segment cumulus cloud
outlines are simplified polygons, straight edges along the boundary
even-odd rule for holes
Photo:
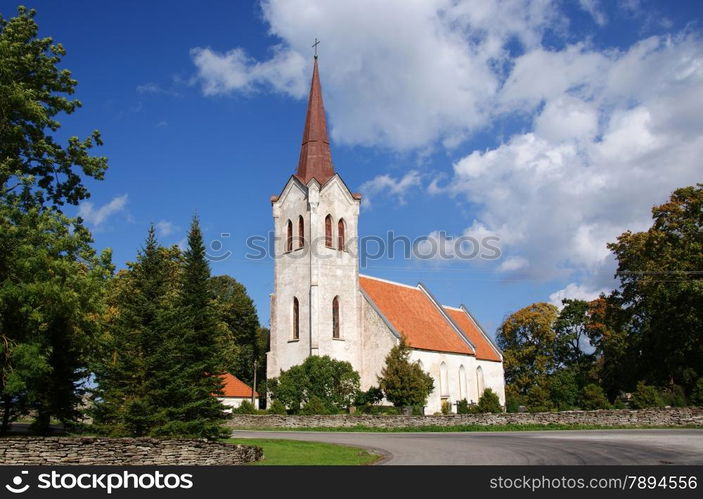
[[[179,228],[171,222],[166,220],[161,220],[155,224],[155,228],[159,236],[166,237],[174,233]]]
[[[440,139],[449,147],[455,147],[472,131],[485,124],[492,111],[492,99],[499,87],[510,52],[508,45],[512,43],[531,48],[539,46],[545,31],[562,25],[555,0],[471,0],[458,2],[451,0],[391,0],[380,2],[373,0],[310,2],[306,0],[263,0],[261,4],[264,19],[281,42],[271,48],[272,55],[266,60],[252,59],[241,46],[223,53],[207,48],[193,48],[191,55],[197,70],[197,79],[205,95],[252,92],[268,88],[300,98],[305,96],[309,81],[311,58],[311,32],[320,37],[320,66],[333,139],[338,143],[388,147],[397,150],[409,150],[425,147]]]
[[[405,174],[402,178],[395,178],[387,174],[380,175],[370,180],[363,183],[360,187],[361,193],[363,194],[362,205],[367,208],[371,207],[373,198],[382,195],[393,198],[400,204],[405,204],[405,194],[411,189],[421,185],[421,176],[419,172],[415,170],[411,170]]]
[[[598,297],[602,293],[608,293],[608,288],[603,288],[595,290],[576,283],[570,283],[564,288],[549,295],[549,302],[554,305],[560,308],[563,306],[562,300],[567,299],[576,299],[580,300],[591,301]]]
[[[693,35],[673,37],[653,37],[640,42],[623,52],[597,53],[579,44],[550,52],[539,49],[519,57],[499,96],[505,109],[518,104],[536,110],[531,130],[515,135],[497,147],[472,152],[454,163],[454,176],[438,188],[458,196],[479,207],[475,225],[499,234],[506,259],[500,270],[510,269],[517,257],[530,264],[519,269],[538,279],[567,278],[575,274],[583,278],[582,284],[597,293],[605,284],[612,286],[614,263],[606,245],[626,229],[643,230],[651,223],[650,206],[663,202],[674,189],[700,180],[699,158],[703,156],[703,43]]]
[[[93,202],[85,201],[80,204],[77,215],[95,227],[101,226],[108,218],[118,212],[123,211],[129,195],[125,194],[124,195],[116,197],[107,203],[99,207],[96,207]]]
[[[429,194],[462,198],[473,211],[473,220],[463,233],[499,236],[503,258],[494,268],[504,273],[518,272],[534,279],[561,279],[569,293],[600,290],[613,285],[614,262],[605,245],[626,229],[642,230],[650,224],[650,206],[664,201],[674,189],[700,180],[699,158],[703,156],[703,41],[691,31],[646,37],[625,48],[597,49],[587,35],[580,41],[572,31],[561,2],[554,0],[431,0],[346,1],[262,0],[263,18],[277,41],[267,58],[253,59],[239,46],[223,53],[196,47],[191,53],[204,95],[276,91],[301,99],[306,95],[311,67],[311,34],[320,38],[320,66],[333,139],[340,144],[378,146],[397,151],[425,151],[441,144],[458,157],[450,173],[430,180],[414,165],[404,174],[380,174],[362,185],[367,206],[382,194],[401,202],[426,179]],[[601,26],[620,12],[642,24],[644,15],[657,17],[659,29],[666,17],[629,0],[605,13],[603,1],[581,0],[579,6]],[[461,152],[461,146],[477,131],[487,132],[496,119],[525,123],[521,130],[479,150]]]

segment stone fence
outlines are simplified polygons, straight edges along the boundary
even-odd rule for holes
[[[0,439],[0,465],[238,465],[257,461],[263,457],[262,449],[258,447],[194,440],[178,439],[70,437],[14,437]]]
[[[227,425],[234,429],[261,428],[345,427],[362,426],[376,428],[391,428],[437,426],[479,425],[483,426],[512,424],[519,425],[580,425],[619,426],[683,426],[696,425],[703,426],[703,408],[673,408],[667,409],[574,411],[534,413],[462,414],[425,416],[375,415],[327,415],[313,416],[291,415],[234,415]]]

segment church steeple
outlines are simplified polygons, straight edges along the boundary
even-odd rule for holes
[[[324,108],[318,69],[317,56],[315,56],[314,65],[303,137],[296,177],[306,184],[313,178],[323,184],[335,174],[332,162]]]

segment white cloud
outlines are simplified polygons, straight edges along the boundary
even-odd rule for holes
[[[581,8],[590,14],[596,24],[600,26],[604,26],[608,20],[600,7],[598,0],[579,0],[579,4]]]
[[[546,29],[562,25],[555,0],[501,0],[490,2],[483,0],[389,0],[382,2],[371,0],[310,2],[306,0],[264,0],[260,4],[271,34],[280,39],[269,58],[261,61],[253,59],[239,46],[221,54],[207,48],[194,48],[191,53],[204,95],[247,93],[268,88],[300,98],[306,96],[310,74],[312,33],[320,39],[320,68],[333,139],[339,143],[378,146],[404,150],[420,149],[442,139],[447,147],[456,147],[470,132],[485,124],[492,112],[492,99],[498,90],[509,55],[508,45],[516,43],[530,49],[539,46]]]
[[[111,201],[97,208],[95,207],[94,203],[87,201],[82,202],[79,207],[78,216],[82,218],[95,227],[102,225],[110,216],[123,210],[127,202],[128,196],[129,195],[125,194],[114,198]]]
[[[607,293],[609,289],[603,288],[595,290],[575,283],[570,283],[564,288],[549,295],[549,301],[550,303],[560,308],[563,307],[562,300],[567,299],[575,299],[589,301],[596,299],[602,293]]]
[[[512,272],[526,268],[530,264],[526,258],[518,256],[513,256],[506,259],[499,265],[498,270],[504,272]]]
[[[596,290],[613,285],[614,262],[606,246],[625,230],[642,230],[651,224],[650,206],[664,202],[674,189],[700,181],[700,161],[703,151],[703,43],[695,36],[648,38],[621,52],[597,53],[579,44],[558,51],[535,50],[519,58],[499,97],[504,110],[526,107],[537,110],[531,130],[515,135],[497,147],[468,154],[454,164],[454,177],[434,187],[441,192],[450,192],[479,207],[474,226],[499,234],[506,258],[502,271],[511,266],[510,256],[523,257],[530,265],[519,270],[536,279],[572,278],[577,275],[583,285]]]
[[[155,224],[155,227],[159,236],[166,237],[174,233],[179,228],[171,222],[166,220],[161,220]]]
[[[360,190],[363,195],[362,202],[363,206],[367,208],[371,207],[373,198],[379,195],[383,194],[389,197],[394,197],[400,205],[405,203],[405,195],[412,188],[421,186],[421,176],[417,170],[411,170],[405,174],[402,178],[395,178],[387,174],[380,175],[370,180],[365,182],[360,186]]]
[[[225,53],[220,53],[209,48],[192,48],[191,55],[198,71],[196,81],[201,83],[203,93],[209,96],[234,92],[250,93],[262,88],[270,87],[277,91],[289,94],[295,97],[303,97],[306,90],[304,82],[305,78],[306,61],[299,53],[279,46],[273,48],[274,54],[270,60],[263,62],[258,62],[248,57],[243,49],[237,48],[230,50]]]

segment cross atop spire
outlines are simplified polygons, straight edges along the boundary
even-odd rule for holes
[[[318,57],[318,46],[320,43],[320,42],[316,37],[315,40],[312,46],[314,49],[314,57],[316,61]]]
[[[319,77],[317,56],[315,56],[314,65],[303,137],[296,177],[306,184],[313,178],[323,184],[335,174],[332,162],[321,88]]]

